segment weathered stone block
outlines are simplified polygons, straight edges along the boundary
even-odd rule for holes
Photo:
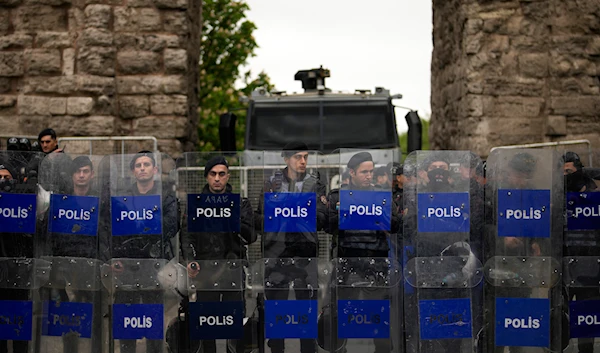
[[[161,51],[167,48],[179,48],[183,46],[185,42],[185,39],[177,35],[155,34],[143,34],[129,33],[117,33],[115,36],[115,44],[118,49],[153,51]]]
[[[0,52],[0,76],[15,77],[23,75],[24,71],[24,56],[23,52]]]
[[[545,134],[548,136],[563,136],[567,135],[567,121],[565,116],[547,116],[546,121],[546,129]]]
[[[173,75],[171,76],[121,76],[116,78],[117,86],[117,93],[122,94],[186,94],[185,78],[182,76]]]
[[[188,125],[188,121],[187,117],[174,117],[168,116],[154,117],[146,117],[135,119],[133,126],[133,133],[138,136],[149,135],[154,136],[157,138],[178,138],[186,136]]]
[[[0,108],[6,108],[15,106],[17,99],[17,97],[13,95],[0,95]]]
[[[548,55],[545,53],[527,53],[519,56],[519,70],[520,74],[526,77],[543,78],[548,76]]]
[[[596,56],[600,55],[600,37],[596,36],[595,36],[590,39],[590,40],[587,47],[586,48],[586,53],[589,55],[596,55]]]
[[[148,96],[142,95],[137,96],[119,96],[119,116],[122,118],[127,119],[148,116],[149,114],[149,100]]]
[[[153,5],[153,0],[128,0],[127,5],[130,7],[152,7]]]
[[[494,117],[515,117],[526,118],[537,117],[539,116],[544,99],[543,98],[523,97],[483,97],[483,112],[485,116]]]
[[[187,9],[188,5],[187,0],[154,0],[154,2],[157,8],[177,9],[181,9],[183,10]]]
[[[58,97],[52,97],[30,96],[20,95],[18,98],[18,107],[20,115],[64,115],[66,112],[66,98]]]
[[[593,62],[589,60],[572,56],[565,54],[561,55],[551,49],[551,56],[549,65],[549,69],[552,76],[562,77],[566,77],[584,74],[592,76],[596,75],[596,68]]]
[[[67,97],[67,114],[76,116],[89,114],[92,110],[94,106],[94,99],[90,97]]]
[[[163,11],[163,25],[166,32],[178,34],[186,34],[188,31],[188,22],[187,15],[185,11]]]
[[[157,9],[149,8],[140,8],[114,7],[114,30],[117,32],[139,32],[158,31],[162,29],[160,14]]]
[[[159,53],[148,51],[120,51],[117,55],[117,61],[119,72],[123,74],[149,74],[158,72],[161,67],[161,59]]]
[[[25,5],[17,8],[13,23],[16,31],[67,31],[67,11],[61,7],[54,7],[42,5]]]
[[[27,5],[41,5],[60,6],[66,4],[70,4],[72,0],[24,0],[24,4]]]
[[[0,93],[3,93],[11,91],[11,81],[9,78],[5,77],[0,77]]]
[[[56,74],[61,72],[61,52],[57,49],[29,49],[24,52],[27,59],[27,73],[30,75],[47,75]]]
[[[11,19],[9,10],[7,9],[0,8],[0,35],[3,35],[8,32],[11,23],[10,19]]]
[[[60,131],[61,135],[72,136],[91,136],[114,135],[115,117],[109,116],[98,116],[80,117],[66,116],[56,120],[56,122],[53,121],[53,127],[57,132]]]
[[[27,77],[22,80],[20,90],[24,94],[57,94],[64,95],[71,94],[76,91],[76,83],[72,76],[70,77],[54,76],[56,77]]]
[[[22,2],[22,0],[0,0],[0,6],[4,6],[9,7],[20,5]]]
[[[85,27],[85,17],[83,9],[76,7],[71,7],[68,11],[68,27],[70,32],[75,36],[77,36],[81,30],[81,29]]]
[[[115,72],[114,69],[116,52],[114,48],[110,47],[85,47],[80,49],[77,57],[79,72],[95,75],[106,76],[113,76]]]
[[[574,116],[597,116],[600,109],[600,97],[594,96],[585,96],[577,97],[568,96],[564,97],[550,97],[550,104],[551,114],[555,115]]]
[[[60,49],[72,47],[73,43],[72,35],[68,32],[39,32],[36,36],[36,46],[39,48]]]
[[[81,34],[81,36],[78,40],[79,46],[113,46],[113,33],[109,30],[91,27],[92,28],[86,28]]]
[[[28,48],[32,47],[33,41],[33,36],[22,33],[15,33],[10,35],[0,36],[0,50],[11,49],[21,49]]]
[[[483,33],[478,33],[474,35],[470,35],[466,38],[465,45],[465,50],[466,54],[476,54],[481,50],[483,37]]]
[[[114,78],[110,77],[95,76],[85,75],[77,75],[76,78],[76,84],[78,92],[85,94],[100,95],[114,95],[116,91],[116,83]]]
[[[184,147],[180,141],[176,139],[158,139],[158,149],[162,152],[166,153],[173,158],[178,158],[182,156],[182,151],[184,151]]]
[[[154,115],[186,115],[187,111],[187,97],[183,95],[153,95],[150,99],[150,103],[151,113]]]
[[[63,52],[62,56],[63,60],[62,74],[65,76],[70,76],[74,75],[75,65],[75,49],[71,48],[67,48],[69,49],[64,49]]]
[[[598,85],[598,79],[590,76],[577,76],[575,77],[568,77],[552,78],[546,79],[550,88],[550,93],[552,96],[581,95],[600,95],[600,88]]]
[[[93,27],[97,28],[108,29],[111,21],[111,6],[107,5],[93,4],[95,5],[89,5],[85,8],[84,12],[85,18],[85,27],[88,28]]]
[[[164,54],[164,61],[165,71],[168,73],[184,73],[187,69],[187,51],[183,49],[165,49]]]

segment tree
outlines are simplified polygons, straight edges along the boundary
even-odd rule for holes
[[[242,69],[250,57],[254,56],[254,51],[258,46],[252,34],[256,28],[255,24],[246,19],[246,12],[249,8],[245,1],[218,0],[203,0],[203,23],[199,67],[200,76],[198,88],[199,106],[199,121],[198,125],[199,151],[213,151],[219,149],[219,116],[224,113],[235,110],[238,117],[236,132],[236,138],[238,149],[243,146],[246,113],[243,109],[246,105],[240,102],[241,95],[249,95],[254,88],[261,86],[272,89],[268,76],[264,73],[260,73],[257,78],[252,80],[250,70],[242,74]],[[243,83],[243,88],[237,90],[235,86],[240,79]]]

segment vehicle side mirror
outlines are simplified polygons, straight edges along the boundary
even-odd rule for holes
[[[223,152],[235,153],[236,149],[235,130],[235,126],[237,118],[235,114],[228,112],[220,116],[219,131],[221,150]]]

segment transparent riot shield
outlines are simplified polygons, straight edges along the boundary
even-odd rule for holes
[[[482,325],[482,309],[483,293],[481,283],[483,279],[481,257],[483,218],[483,187],[476,179],[477,167],[482,165],[479,157],[467,151],[415,151],[407,158],[416,170],[416,180],[405,186],[404,239],[407,259],[404,274],[406,288],[404,301],[405,307],[406,345],[408,352],[476,352],[479,343],[478,338]]]
[[[583,353],[598,351],[599,347],[595,340],[600,334],[600,201],[600,189],[597,184],[598,175],[588,163],[598,162],[600,152],[597,151],[587,158],[572,152],[567,152],[562,155],[563,171],[565,181],[566,221],[564,237],[563,272],[566,297],[564,301],[568,306],[562,314],[569,317],[569,327],[563,327],[564,335],[568,332],[569,341],[564,343],[562,347],[574,351],[576,346],[578,351]]]
[[[28,173],[28,166],[31,161],[41,161],[44,155],[17,151],[2,151],[0,155],[0,255],[0,333],[0,351],[8,351],[12,345],[13,352],[33,352],[37,343],[41,305],[37,295],[38,289],[48,280],[48,264],[40,259],[34,258],[36,245],[33,241],[39,226],[36,221],[37,205],[36,195],[37,181],[27,179]]]
[[[319,237],[317,232],[324,227],[326,206],[325,196],[326,188],[319,172],[319,154],[313,151],[289,149],[279,152],[277,158],[265,161],[263,172],[262,198],[259,203],[256,221],[259,225],[262,253],[260,264],[256,267],[258,274],[253,277],[253,290],[256,294],[261,316],[261,324],[256,333],[259,340],[258,349],[267,352],[280,353],[285,352],[317,352],[318,320],[322,291],[319,287],[319,278],[320,262],[318,256]]]
[[[39,352],[101,352],[104,344],[102,332],[104,308],[102,306],[102,286],[100,280],[100,271],[101,263],[99,249],[100,237],[107,235],[100,232],[100,196],[97,172],[102,156],[75,156],[62,153],[48,155],[39,165],[39,187],[47,196],[44,203],[39,203],[38,216],[38,245],[35,256],[44,260],[49,264],[49,279],[40,290],[40,298],[43,306]]]
[[[334,237],[333,262],[334,274],[331,286],[331,305],[334,309],[328,330],[330,351],[349,352],[403,352],[401,316],[402,312],[400,282],[401,272],[398,260],[397,241],[400,226],[399,207],[393,200],[391,180],[385,178],[386,171],[394,160],[393,151],[377,150],[341,150],[339,156],[340,174],[347,173],[350,179],[342,183],[339,190],[333,190],[329,197],[329,229]]]
[[[485,281],[486,351],[503,352],[507,346],[510,351],[537,352],[541,350],[561,351],[561,268],[560,263],[562,250],[563,210],[564,201],[562,168],[559,155],[552,151],[544,150],[496,150],[487,159],[487,182],[485,194],[485,229],[484,246],[486,250],[484,271]]]
[[[173,173],[166,169],[175,165],[172,159],[163,154],[142,151],[134,155],[118,155],[108,156],[102,165],[110,171],[104,175],[109,178],[108,182],[103,181],[103,185],[110,190],[109,237],[108,262],[102,269],[101,276],[103,284],[109,290],[110,302],[109,351],[122,353],[139,352],[166,352],[165,339],[167,323],[174,321],[178,314],[180,298],[177,293],[183,286],[178,282],[182,279],[176,265],[176,243],[179,221]]]
[[[188,298],[185,302],[186,320],[181,330],[186,330],[187,345],[185,349],[190,352],[243,352],[245,348],[244,334],[245,310],[245,270],[247,266],[247,246],[256,240],[254,225],[254,211],[249,200],[241,195],[243,175],[240,156],[211,153],[185,153],[178,163],[178,174],[180,197],[184,214],[182,224],[182,241],[183,263],[187,267],[188,290]]]

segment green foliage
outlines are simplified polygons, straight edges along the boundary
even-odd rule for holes
[[[429,143],[429,138],[428,134],[429,130],[429,120],[421,119],[422,127],[422,150],[430,150]],[[401,134],[400,133],[399,138],[400,146],[403,156],[407,156],[407,146],[408,134],[409,133],[405,132]]]
[[[204,151],[214,151],[220,148],[218,128],[220,115],[229,111],[234,111],[238,118],[236,129],[237,148],[241,149],[243,145],[246,115],[245,104],[240,103],[240,97],[248,94],[255,88],[261,86],[269,89],[273,88],[266,73],[261,73],[252,80],[250,71],[242,73],[242,69],[250,57],[254,56],[254,51],[258,46],[252,34],[256,28],[255,24],[246,19],[246,11],[250,9],[244,1],[219,0],[203,0],[203,19],[202,38],[200,52],[199,70],[200,74],[198,89],[199,105],[199,120],[198,124],[199,150]],[[235,85],[240,79],[244,84],[244,88],[236,90]]]

